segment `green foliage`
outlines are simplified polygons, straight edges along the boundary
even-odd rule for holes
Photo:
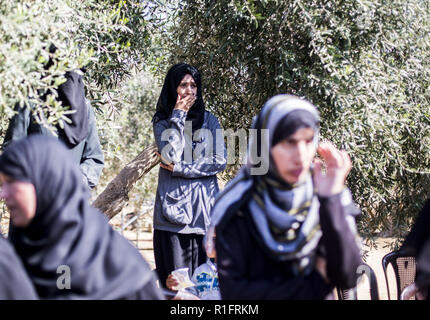
[[[148,13],[145,4],[138,1],[97,1],[93,0],[81,1],[38,0],[34,1],[27,0],[19,1],[5,0],[0,3],[0,84],[1,88],[0,99],[0,111],[9,118],[13,113],[13,108],[17,103],[22,106],[31,99],[38,107],[34,113],[39,115],[40,121],[47,124],[55,124],[59,119],[64,121],[67,112],[52,96],[42,101],[41,96],[50,89],[57,87],[64,81],[63,74],[67,71],[85,67],[87,71],[85,75],[88,96],[95,106],[101,107],[107,104],[113,109],[120,108],[121,94],[113,89],[119,84],[140,69],[146,57],[151,54],[151,39],[145,18]],[[56,53],[50,53],[49,48],[52,43],[57,47]],[[55,63],[48,69],[46,65],[50,58]]]
[[[49,96],[44,102],[40,97],[50,89],[59,85],[64,81],[63,75],[66,70],[79,68],[88,61],[90,54],[87,50],[79,50],[77,46],[67,44],[69,38],[66,21],[73,18],[73,10],[61,1],[22,1],[18,2],[5,0],[1,2],[0,7],[0,112],[5,113],[8,118],[12,115],[14,106],[18,104],[22,107],[29,99],[39,107],[35,113],[41,116],[44,112],[46,122],[50,124],[55,123],[59,119],[64,119],[66,113],[59,103]],[[53,54],[48,53],[50,44],[54,44],[60,49]],[[51,57],[56,62],[49,69],[45,67]]]
[[[118,88],[123,94],[122,106],[120,111],[113,113],[111,117],[98,117],[98,131],[104,154],[106,164],[100,183],[93,192],[94,196],[101,193],[109,182],[114,178],[125,165],[131,161],[146,147],[153,142],[153,133],[151,120],[154,113],[160,89],[160,83],[148,72],[141,72]],[[135,212],[139,210],[143,201],[154,201],[158,174],[158,170],[153,169],[141,179],[136,184],[129,194],[130,201],[127,210]]]
[[[171,30],[170,62],[186,61],[195,65],[202,71],[205,97],[208,107],[220,118],[225,129],[249,128],[253,117],[269,97],[279,93],[290,93],[305,97],[316,105],[320,111],[322,120],[322,138],[330,140],[350,153],[354,166],[347,182],[364,213],[359,226],[364,236],[370,237],[387,230],[396,237],[403,236],[428,194],[430,154],[429,98],[430,70],[430,3],[421,0],[401,1],[308,0],[280,1],[187,0],[183,2],[178,20]],[[232,177],[237,166],[227,171],[227,177]]]
[[[99,194],[111,179],[146,146],[153,142],[150,114],[155,106],[156,101],[152,94],[159,83],[146,72],[144,76],[155,83],[148,86],[141,76],[141,70],[153,70],[163,59],[157,34],[163,31],[163,25],[170,21],[165,11],[171,9],[160,1],[155,2],[114,0],[88,0],[84,1],[60,0],[1,0],[0,5],[0,134],[3,138],[9,119],[13,114],[13,108],[17,103],[23,107],[30,100],[37,106],[35,113],[41,122],[47,125],[54,125],[58,122],[67,121],[67,110],[51,96],[45,100],[40,98],[44,93],[62,83],[64,72],[84,67],[86,71],[84,75],[87,97],[98,112],[96,114],[100,138],[105,156],[106,163],[100,183],[93,195]],[[136,192],[151,194],[155,192],[151,178],[156,174],[155,170],[149,176],[139,183],[133,199],[137,197]],[[50,53],[49,48],[52,43],[58,48],[54,53]],[[49,68],[45,67],[50,58],[54,64]]]

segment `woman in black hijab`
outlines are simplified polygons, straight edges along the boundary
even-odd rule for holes
[[[158,299],[162,297],[155,283],[155,277],[143,257],[128,241],[111,228],[105,216],[89,205],[89,190],[83,182],[78,168],[70,156],[70,152],[55,138],[38,135],[33,135],[10,144],[0,157],[0,176],[3,183],[2,196],[11,213],[11,225],[9,238],[17,253],[21,258],[40,298],[45,299]]]
[[[58,138],[72,151],[72,157],[79,166],[83,175],[83,179],[87,184],[91,188],[95,187],[99,180],[104,164],[104,158],[97,131],[95,115],[85,96],[84,84],[82,75],[75,72],[71,71],[65,73],[66,82],[60,85],[56,91],[58,96],[57,99],[65,107],[74,112],[68,115],[72,122],[64,122],[63,128],[57,125]],[[52,135],[51,131],[37,122],[31,113],[33,106],[31,102],[25,108],[16,107],[17,114],[11,118],[4,140],[4,146],[6,146],[11,142],[22,138],[32,134]]]
[[[156,267],[161,284],[165,286],[168,275],[174,270],[180,268],[188,268],[191,277],[197,267],[207,261],[202,241],[210,222],[210,211],[217,193],[219,189],[216,174],[224,169],[226,164],[226,153],[223,137],[219,136],[221,127],[216,117],[205,109],[202,96],[201,79],[199,71],[191,65],[181,63],[173,66],[167,73],[157,105],[157,110],[153,118],[153,128],[156,143],[162,159],[160,166],[154,209],[154,252]]]
[[[205,113],[205,108],[202,96],[201,88],[202,86],[200,72],[193,66],[183,63],[179,63],[170,68],[167,74],[161,91],[153,121],[156,122],[167,119],[171,116],[172,112],[176,105],[178,97],[178,88],[181,82],[186,75],[190,75],[194,81],[196,92],[196,94],[193,98],[192,103],[189,104],[186,119],[188,121],[192,121],[192,127],[193,131],[200,129],[203,125]]]

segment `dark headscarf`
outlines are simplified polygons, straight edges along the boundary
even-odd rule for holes
[[[57,126],[58,132],[63,138],[64,141],[71,147],[76,146],[88,136],[88,107],[85,100],[85,92],[82,75],[72,71],[70,71],[65,73],[66,82],[60,85],[57,90],[58,97],[57,100],[62,103],[63,107],[69,107],[69,111],[76,111],[73,113],[67,115],[71,122],[64,122],[64,127]],[[47,71],[54,63],[54,59],[52,55],[44,67]],[[52,54],[56,53],[57,48],[53,43],[49,47],[49,53]],[[85,72],[85,68],[81,68],[81,72]]]
[[[56,299],[119,299],[141,290],[146,284],[153,280],[153,276],[146,262],[137,250],[124,238],[111,228],[105,216],[89,205],[89,191],[82,179],[81,172],[71,158],[70,153],[63,144],[53,137],[33,135],[10,143],[0,157],[0,171],[15,179],[32,183],[36,191],[37,204],[35,217],[25,229],[11,226],[9,238],[23,262],[41,298]],[[58,290],[56,282],[59,276],[56,269],[62,265],[69,267],[71,274],[71,289]]]
[[[64,122],[64,129],[59,128],[59,134],[63,136],[65,141],[72,147],[78,144],[88,136],[88,109],[85,99],[85,91],[82,76],[75,72],[67,72],[65,75],[67,81],[57,88],[58,96],[58,100],[61,101],[63,106],[71,108],[69,110],[76,112],[68,115],[72,123]]]
[[[157,109],[152,121],[156,122],[169,118],[175,106],[177,99],[177,89],[181,81],[185,75],[190,74],[193,78],[197,86],[197,95],[195,103],[188,111],[186,121],[192,121],[192,130],[194,131],[199,129],[203,126],[204,118],[205,108],[202,96],[202,91],[201,76],[199,71],[193,66],[184,63],[180,63],[171,67],[166,76],[164,82],[157,104]]]
[[[319,127],[319,121],[317,116],[309,111],[300,109],[292,111],[283,118],[277,126],[273,135],[273,139],[272,144],[274,146],[294,133],[300,129],[305,128],[310,128],[317,132]]]

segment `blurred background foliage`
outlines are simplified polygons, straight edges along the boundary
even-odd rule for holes
[[[363,212],[358,228],[366,239],[384,235],[401,239],[409,229],[412,222],[428,195],[430,163],[430,3],[425,0],[288,0],[239,0],[81,1],[21,1],[3,0],[0,5],[0,132],[3,136],[15,103],[23,104],[28,98],[37,100],[36,93],[58,85],[64,71],[84,67],[87,95],[97,111],[98,128],[106,159],[102,180],[93,195],[99,194],[113,177],[146,146],[153,141],[151,120],[164,76],[172,64],[182,61],[196,65],[202,73],[204,96],[207,108],[219,118],[224,129],[247,129],[265,101],[277,93],[289,93],[305,97],[318,107],[322,121],[321,137],[332,141],[350,153],[354,166],[347,183]],[[154,169],[140,181],[130,196],[131,210],[138,210],[143,199],[153,199],[158,169]],[[49,123],[54,123],[67,115],[66,110],[52,100],[37,102]],[[46,47],[53,42],[59,49],[55,54],[55,64],[46,71],[43,66],[50,57]],[[233,177],[239,164],[229,166],[221,177],[226,181]]]
[[[363,212],[359,227],[362,234],[368,239],[381,234],[402,237],[409,228],[412,220],[428,195],[429,186],[430,138],[429,114],[430,110],[430,41],[430,17],[429,2],[420,0],[371,1],[333,0],[329,1],[311,0],[279,1],[242,1],[222,0],[218,1],[191,0],[182,2],[181,11],[172,33],[176,36],[170,48],[172,62],[186,60],[202,69],[208,107],[221,119],[223,128],[248,128],[253,117],[268,98],[279,93],[290,93],[305,97],[318,107],[322,121],[321,138],[331,140],[339,147],[345,148],[351,155],[354,166],[347,183]],[[237,166],[232,166],[224,174],[231,178]]]
[[[151,118],[158,95],[160,81],[156,76],[158,66],[164,55],[159,39],[159,33],[164,31],[170,20],[166,13],[172,5],[168,4],[136,1],[68,1],[50,0],[20,1],[5,0],[0,3],[0,135],[4,135],[15,105],[24,106],[30,98],[38,106],[35,111],[41,122],[47,125],[53,125],[67,117],[67,110],[53,99],[41,100],[40,96],[51,88],[62,84],[64,71],[83,68],[87,97],[95,109],[99,133],[105,157],[106,165],[100,183],[93,192],[93,198],[100,193],[113,177],[147,145],[152,142],[152,131]],[[131,210],[138,210],[140,203],[155,193],[154,186],[155,169],[139,182],[130,198],[133,205]],[[49,52],[49,48],[52,43],[58,48],[54,54]],[[55,63],[48,69],[44,67],[50,58]]]

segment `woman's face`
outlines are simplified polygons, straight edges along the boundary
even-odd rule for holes
[[[193,78],[190,74],[186,74],[181,81],[177,88],[177,92],[181,99],[182,99],[190,95],[192,95],[196,96],[197,94],[197,86]]]
[[[311,128],[302,128],[278,143],[272,148],[272,154],[277,170],[282,178],[288,183],[292,184],[303,181],[309,172],[311,164],[315,156],[316,150],[314,144],[314,130]]]
[[[0,196],[4,201],[10,212],[11,223],[16,227],[27,227],[35,216],[36,210],[36,193],[34,185],[28,182],[18,181],[7,175],[0,173]]]

